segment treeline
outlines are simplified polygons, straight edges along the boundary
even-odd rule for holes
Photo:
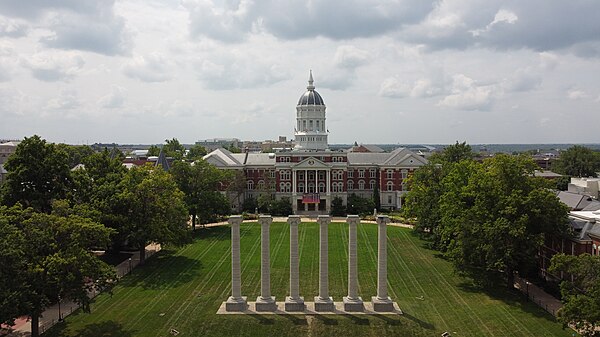
[[[47,306],[61,299],[71,299],[81,304],[84,310],[89,309],[88,291],[93,288],[100,290],[110,286],[116,278],[113,269],[94,255],[91,250],[109,250],[118,251],[124,247],[139,250],[141,262],[145,257],[145,247],[150,243],[180,245],[189,242],[192,237],[188,220],[193,219],[191,229],[195,228],[196,218],[208,223],[216,215],[230,213],[229,200],[219,192],[220,184],[225,183],[232,177],[201,160],[202,149],[195,149],[189,158],[176,139],[168,141],[163,150],[178,154],[169,173],[160,168],[149,165],[128,170],[122,165],[123,155],[117,149],[94,152],[88,147],[48,143],[37,135],[23,140],[4,165],[8,173],[0,191],[0,323],[13,323],[15,318],[26,314],[32,318],[32,336],[38,336],[38,318]]]

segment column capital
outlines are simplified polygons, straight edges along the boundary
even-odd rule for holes
[[[390,220],[389,216],[385,215],[378,215],[377,218],[377,222],[379,225],[383,224],[385,225],[389,223],[390,221]]]
[[[328,215],[319,215],[317,221],[320,225],[326,225],[330,223],[331,221],[331,217]]]
[[[301,219],[299,215],[290,215],[287,220],[287,223],[290,225],[296,225],[296,226],[300,224],[301,223]]]
[[[360,217],[357,215],[348,215],[346,219],[347,224],[356,225],[360,223]]]
[[[228,222],[231,225],[239,225],[241,224],[243,220],[241,215],[233,215],[229,217]]]
[[[268,215],[260,215],[258,221],[261,225],[269,225],[271,224],[273,220],[272,216]]]

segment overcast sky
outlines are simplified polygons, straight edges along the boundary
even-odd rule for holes
[[[306,88],[309,69],[313,70],[316,87],[325,101],[331,143],[449,143],[458,140],[473,143],[600,143],[600,0],[479,0],[428,1],[424,0],[223,0],[0,0],[0,138],[17,138],[38,134],[52,141],[74,143],[114,142],[123,143],[159,143],[174,136],[184,143],[215,137],[234,137],[246,140],[275,139],[278,135],[293,136],[296,102]]]

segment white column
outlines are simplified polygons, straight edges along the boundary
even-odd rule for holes
[[[268,215],[261,215],[258,221],[261,226],[261,295],[257,297],[256,304],[256,311],[274,311],[277,309],[274,296],[271,296],[270,287],[270,241],[269,228],[272,221],[272,217]]]
[[[228,221],[231,226],[231,236],[232,276],[232,294],[228,299],[226,303],[226,311],[243,311],[247,309],[246,297],[241,297],[241,278],[240,255],[240,225],[242,222],[242,217],[238,215],[236,216],[231,216]]]
[[[344,308],[345,311],[363,311],[364,307],[362,299],[358,295],[358,280],[357,257],[357,227],[360,222],[360,218],[356,215],[349,215],[346,220],[349,226],[349,241],[348,250],[349,254],[348,267],[348,296],[343,298]]]
[[[293,215],[288,217],[287,221],[290,227],[290,296],[286,297],[285,304],[285,311],[304,311],[305,309],[304,299],[299,294],[299,263],[298,240],[298,226],[301,222],[300,217],[296,215]]]
[[[319,296],[315,296],[315,311],[334,311],[334,306],[333,299],[329,296],[328,289],[328,226],[331,221],[330,217],[326,215],[319,215],[317,220],[320,226],[320,249],[319,272]]]
[[[328,214],[331,212],[331,186],[330,188],[331,182],[331,171],[330,169],[325,171],[326,179],[326,210]]]
[[[387,288],[387,225],[390,221],[389,217],[384,215],[377,216],[378,232],[378,247],[377,292],[377,296],[371,298],[372,300],[374,311],[383,312],[389,312],[394,310],[393,303],[388,295]]]

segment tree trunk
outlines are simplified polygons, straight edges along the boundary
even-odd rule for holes
[[[39,313],[36,312],[31,314],[31,336],[34,337],[38,337],[39,335]]]
[[[144,264],[146,256],[145,244],[142,244],[139,251],[140,259],[140,265],[143,264]]]
[[[195,231],[196,227],[196,216],[195,211],[192,215],[191,213],[192,217],[192,230]]]
[[[512,268],[508,268],[507,271],[507,288],[512,290],[513,288],[514,290],[514,285],[515,281],[514,272]]]

